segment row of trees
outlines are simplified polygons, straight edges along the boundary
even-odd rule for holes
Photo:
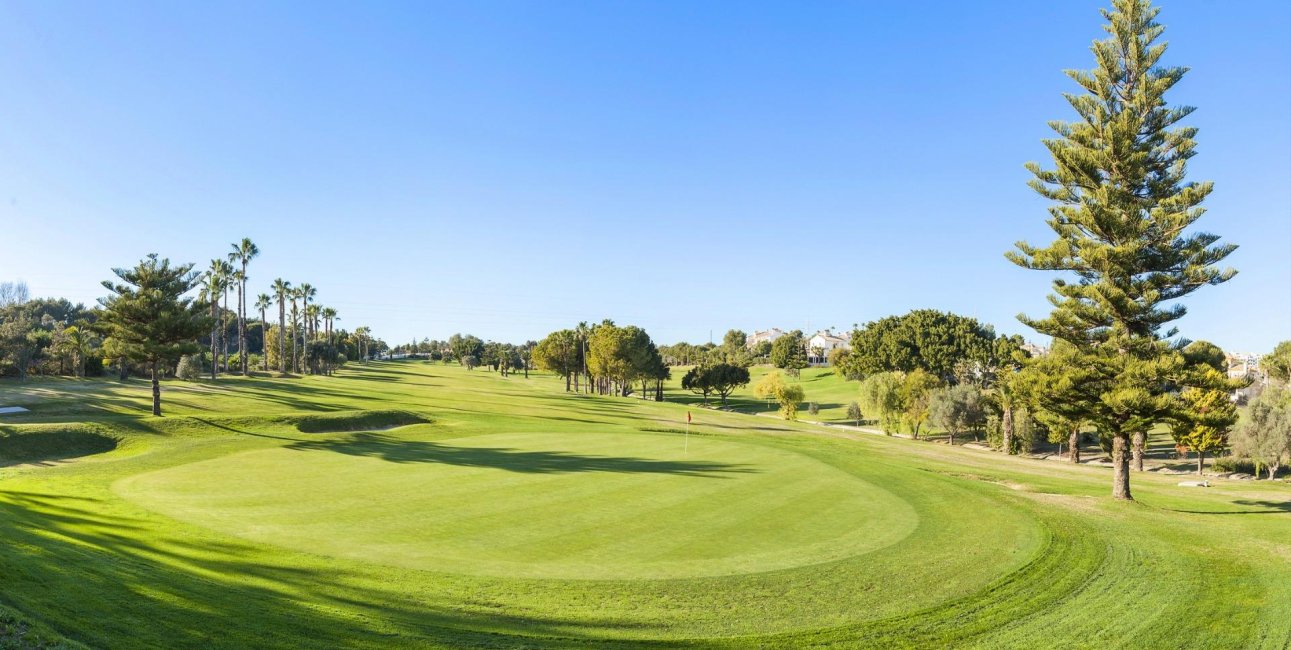
[[[639,389],[643,399],[651,395],[658,401],[663,401],[663,382],[670,378],[671,372],[659,349],[644,330],[635,326],[619,326],[607,319],[598,324],[580,323],[575,329],[564,329],[551,333],[532,348],[532,357],[535,364],[564,378],[567,391],[627,396]]]
[[[101,283],[110,294],[100,300],[99,309],[90,309],[59,299],[31,299],[23,283],[0,283],[0,362],[22,380],[33,369],[73,375],[97,374],[106,365],[115,364],[123,381],[132,368],[141,368],[152,379],[153,413],[160,416],[160,379],[183,366],[186,375],[207,365],[212,380],[222,371],[249,374],[259,346],[261,371],[275,364],[280,371],[327,373],[350,358],[367,358],[369,349],[385,344],[372,338],[369,329],[361,326],[352,333],[336,329],[337,311],[316,304],[316,289],[305,283],[296,288],[280,279],[273,282],[273,295],[260,294],[253,305],[260,313],[259,324],[253,322],[248,311],[247,268],[260,252],[248,238],[234,244],[227,258],[213,260],[205,272],[196,271],[193,264],[174,265],[153,253],[134,267],[112,269],[116,279]],[[277,327],[269,325],[268,314],[276,299],[280,318]],[[231,340],[236,340],[237,353],[230,353]],[[229,297],[235,297],[234,309],[228,309]]]

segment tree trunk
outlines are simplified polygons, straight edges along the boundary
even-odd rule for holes
[[[1114,474],[1113,481],[1113,497],[1118,499],[1133,500],[1130,489],[1129,449],[1130,443],[1128,433],[1118,432],[1114,435],[1112,457]]]
[[[571,375],[566,373],[565,378],[565,391],[570,393],[571,385]]]
[[[278,338],[279,369],[281,374],[286,374],[287,363],[286,360],[285,335],[285,302],[280,300],[279,304],[280,310],[280,318]]]
[[[1005,405],[1001,418],[1002,446],[1004,453],[1009,454],[1013,454],[1013,442],[1014,426],[1012,409],[1011,405]]]
[[[153,360],[151,364],[152,405],[152,414],[155,416],[161,416],[161,395],[158,374],[158,361]]]
[[[1069,448],[1070,462],[1075,463],[1080,463],[1080,451],[1079,447],[1080,439],[1080,434],[1078,430],[1070,432],[1069,439]]]
[[[226,373],[229,371],[228,358],[229,354],[228,349],[228,342],[226,333],[227,327],[224,319],[227,313],[227,305],[228,291],[226,287],[223,300],[223,311],[220,315],[220,336],[222,344],[223,356],[223,368]]]
[[[118,359],[119,381],[123,382],[128,380],[129,372],[128,360],[123,357]]]
[[[262,371],[267,373],[269,369],[268,362],[267,320],[266,319],[267,313],[265,309],[261,309],[262,319],[261,318],[262,330]]]
[[[240,371],[243,376],[247,375],[246,344],[244,307],[245,308],[244,298],[245,288],[245,282],[240,282],[238,292],[238,329],[239,367]]]
[[[212,319],[211,342],[211,376],[212,380],[217,380],[218,356],[218,300],[212,299],[211,315]]]
[[[1270,464],[1267,468],[1268,477],[1269,481],[1274,479],[1278,470],[1281,466],[1278,464]]]
[[[1135,471],[1143,472],[1143,458],[1145,445],[1146,433],[1141,431],[1136,431],[1132,437],[1132,460]]]
[[[1198,456],[1197,471],[1198,475],[1204,475],[1204,465],[1205,451],[1199,451]]]

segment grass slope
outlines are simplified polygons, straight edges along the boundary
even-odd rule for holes
[[[1168,476],[1135,475],[1137,504],[1111,502],[1106,471],[709,411],[697,412],[688,443],[679,433],[687,405],[563,394],[551,377],[511,378],[416,362],[353,366],[334,378],[242,379],[165,386],[166,418],[147,416],[147,383],[61,380],[0,385],[0,403],[28,406],[32,413],[5,418],[0,440],[54,435],[24,449],[21,463],[0,469],[0,613],[15,611],[5,629],[53,630],[76,643],[102,647],[913,647],[1287,647],[1291,632],[1291,485],[1229,482],[1208,490],[1178,488]],[[84,445],[83,434],[103,437],[112,445]]]

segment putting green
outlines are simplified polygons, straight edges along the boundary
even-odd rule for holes
[[[919,522],[913,508],[880,487],[807,456],[766,445],[692,436],[687,444],[676,434],[512,433],[450,438],[437,437],[429,425],[305,440],[283,447],[242,452],[125,478],[114,490],[145,507],[179,520],[264,543],[317,554],[414,569],[485,576],[588,579],[657,579],[753,573],[827,562],[889,546],[907,536]]]

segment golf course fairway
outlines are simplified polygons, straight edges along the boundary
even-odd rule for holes
[[[564,393],[562,381],[536,373],[530,379],[420,361],[352,363],[332,377],[242,378],[164,383],[165,417],[150,416],[146,381],[48,380],[0,384],[0,403],[30,409],[0,423],[0,632],[23,628],[53,647],[192,648],[685,647],[689,648],[906,647],[1090,647],[1286,648],[1291,642],[1291,484],[1224,480],[1210,489],[1179,488],[1176,477],[1134,474],[1136,503],[1113,502],[1106,468],[1035,460],[663,402]]]

